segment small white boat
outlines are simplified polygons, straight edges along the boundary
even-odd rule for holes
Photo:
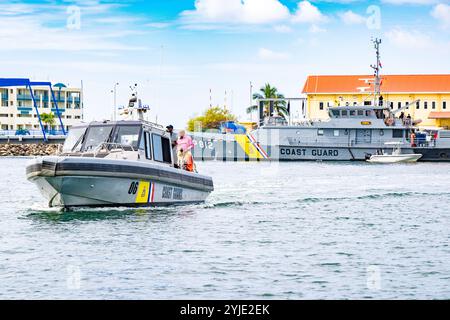
[[[366,160],[371,163],[389,164],[396,163],[413,163],[418,161],[423,155],[421,154],[413,154],[415,153],[407,154],[402,154],[400,144],[396,142],[389,143],[389,142],[385,144],[394,146],[393,150],[391,154],[386,154],[381,149],[380,154],[372,155],[371,154],[370,158]]]

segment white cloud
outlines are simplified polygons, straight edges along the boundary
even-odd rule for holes
[[[154,22],[144,25],[151,28],[159,29],[162,29],[170,27],[171,24],[167,22]]]
[[[109,51],[136,50],[144,48],[125,44],[122,40],[131,35],[142,34],[142,31],[125,29],[123,24],[136,21],[134,17],[120,16],[114,16],[111,11],[112,6],[100,4],[94,1],[79,3],[87,6],[81,7],[81,30],[68,30],[66,26],[68,15],[66,11],[67,6],[56,6],[32,4],[20,4],[0,5],[0,37],[4,43],[9,44],[0,47],[0,51],[29,50],[75,51]],[[122,24],[117,28],[115,24]]]
[[[355,13],[353,11],[349,10],[347,11],[339,14],[340,19],[346,24],[349,25],[365,24],[367,20],[365,17]]]
[[[260,48],[258,52],[258,57],[263,60],[285,60],[289,58],[290,57],[289,54],[281,52],[276,52],[269,49],[264,48]]]
[[[274,29],[276,32],[283,33],[289,33],[293,31],[291,27],[286,25],[278,25],[274,27]]]
[[[320,27],[317,25],[314,24],[310,26],[309,31],[311,33],[322,33],[327,31],[325,29]]]
[[[312,24],[325,22],[329,19],[323,14],[321,12],[317,7],[313,5],[308,1],[302,1],[297,4],[297,9],[293,17],[293,22],[302,23],[310,23]]]
[[[438,20],[444,28],[450,28],[450,5],[443,4],[439,4],[435,6],[431,12],[431,14],[434,18]]]
[[[382,0],[383,3],[385,3],[397,5],[411,4],[422,5],[431,5],[435,4],[439,2],[439,0]]]
[[[189,24],[204,23],[245,24],[261,24],[279,21],[286,19],[289,15],[289,9],[277,0],[195,0],[195,10],[188,10],[181,13],[182,21]]]
[[[385,33],[387,38],[393,45],[398,47],[412,49],[419,49],[432,48],[433,44],[432,38],[426,34],[413,30],[404,30],[399,28],[395,28]]]

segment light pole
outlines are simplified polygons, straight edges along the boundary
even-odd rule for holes
[[[114,94],[114,98],[113,115],[112,120],[115,121],[116,121],[116,116],[117,100],[117,87],[119,84],[120,83],[115,83],[114,85],[114,89],[110,92]]]
[[[250,83],[250,103],[249,107],[251,107],[253,103],[253,85],[251,80]],[[250,120],[252,123],[253,119],[253,112],[254,111],[250,112]]]

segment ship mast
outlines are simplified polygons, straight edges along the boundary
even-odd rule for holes
[[[371,68],[374,69],[374,74],[375,78],[374,83],[374,106],[377,106],[377,100],[378,102],[380,95],[381,97],[381,82],[380,71],[381,67],[380,54],[380,45],[382,42],[382,40],[377,38],[374,40],[372,40],[374,47],[376,51],[376,56],[377,60],[376,65],[371,65]]]

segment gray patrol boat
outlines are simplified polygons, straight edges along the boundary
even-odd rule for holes
[[[379,48],[381,40],[374,40],[377,57],[377,64],[372,66],[375,74],[373,82],[374,88],[372,105],[356,106],[341,106],[328,108],[329,119],[325,121],[304,120],[299,122],[294,122],[279,115],[275,111],[275,104],[282,101],[287,102],[289,107],[291,100],[306,100],[297,98],[273,99],[261,99],[257,101],[259,111],[258,126],[255,130],[242,134],[229,134],[195,132],[191,133],[195,144],[194,157],[199,160],[244,161],[261,160],[290,161],[315,160],[331,160],[335,161],[368,160],[372,155],[388,153],[390,144],[397,144],[399,152],[406,154],[422,154],[420,161],[450,161],[450,130],[419,130],[411,120],[397,116],[414,102],[401,109],[391,111],[389,101],[383,101],[381,93],[380,61]]]
[[[65,208],[82,207],[126,206],[148,206],[182,204],[203,202],[213,190],[213,182],[211,178],[197,173],[174,168],[170,137],[163,127],[143,120],[143,108],[135,96],[130,101],[130,112],[138,111],[140,120],[136,121],[95,122],[71,128],[61,153],[57,156],[40,157],[33,160],[27,165],[26,172],[28,180],[35,183],[48,202],[50,207],[61,207]],[[135,107],[136,102],[140,105]]]

